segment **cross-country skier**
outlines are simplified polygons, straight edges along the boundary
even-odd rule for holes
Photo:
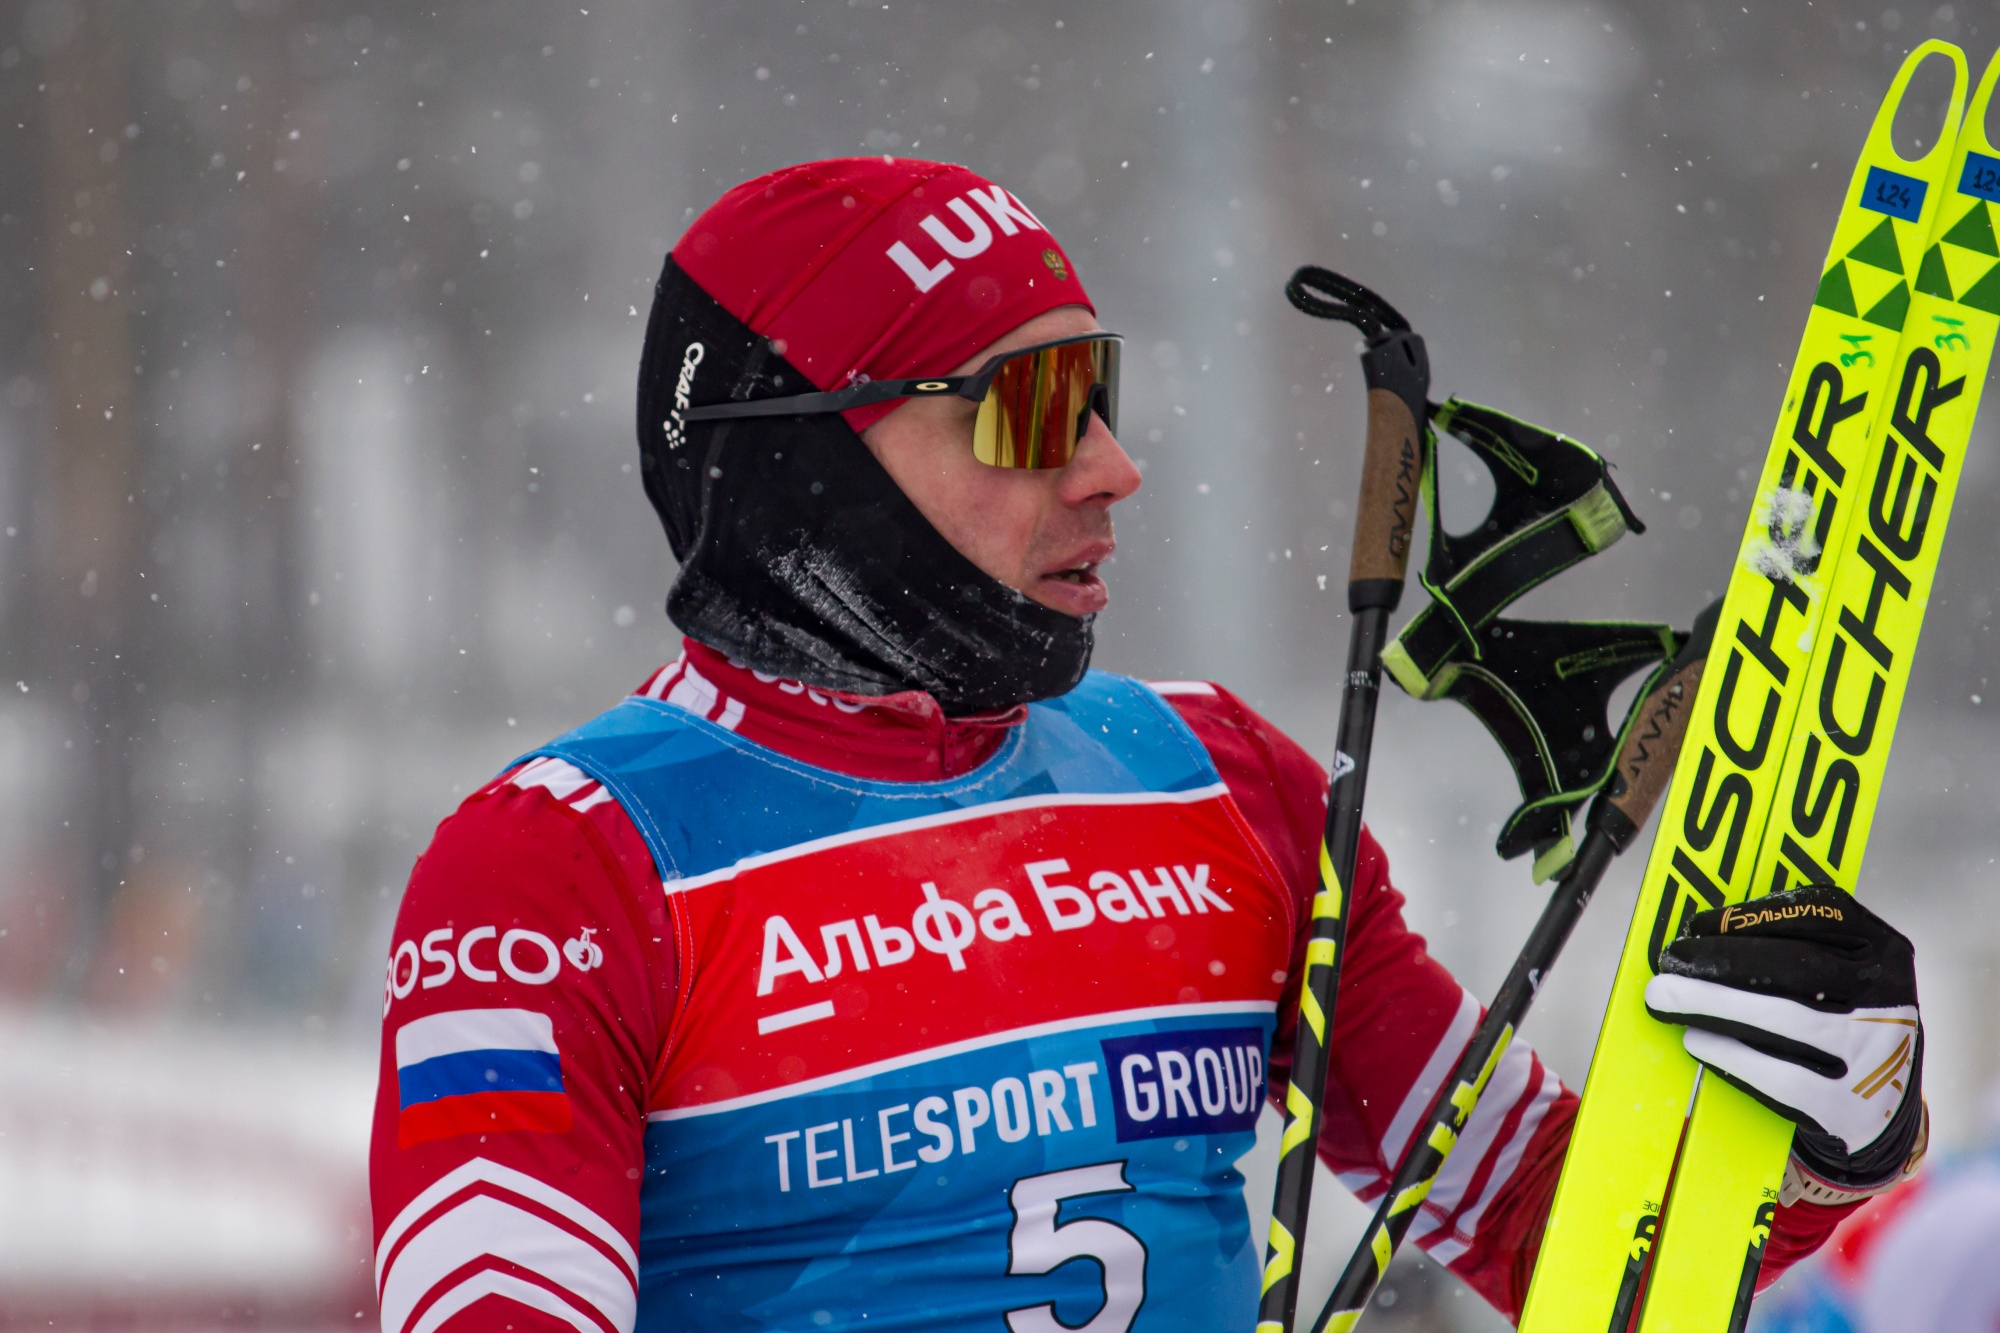
[[[1119,358],[1067,254],[1018,197],[959,166],[871,157],[796,165],[735,187],[687,229],[660,276],[641,366],[637,416],[645,484],[681,566],[666,605],[686,648],[620,705],[506,770],[446,819],[410,879],[388,961],[371,1179],[384,1333],[460,1329],[732,1329],[1243,1330],[1253,1324],[1263,1237],[1250,1235],[1237,1161],[1266,1099],[1281,1103],[1328,777],[1306,752],[1217,684],[1135,681],[1087,669],[1117,505],[1141,480],[1116,438]],[[1805,891],[1750,920],[1700,918],[1666,965],[1654,1006],[1691,1026],[1690,1050],[1801,1124],[1764,1278],[1816,1247],[1854,1201],[1897,1180],[1921,1149],[1920,1046],[1908,943],[1844,896]],[[1381,848],[1362,834],[1320,1156],[1363,1199],[1379,1192],[1480,1009],[1405,926]],[[1577,1103],[1530,1049],[1514,1044],[1411,1234],[1504,1313],[1520,1310]]]

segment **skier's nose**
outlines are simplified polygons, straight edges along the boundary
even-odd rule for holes
[[[1065,503],[1075,505],[1100,502],[1108,506],[1129,497],[1142,483],[1141,473],[1100,415],[1092,410],[1087,430],[1079,440],[1073,457],[1062,470],[1059,491]]]

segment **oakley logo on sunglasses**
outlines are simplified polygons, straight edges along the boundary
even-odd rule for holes
[[[684,426],[684,415],[690,407],[690,396],[696,369],[705,358],[705,347],[700,341],[688,344],[676,383],[673,411],[663,423],[663,429],[669,448],[677,450],[685,441]]]
[[[966,200],[974,201],[1004,236],[1014,236],[1024,228],[1046,232],[1045,226],[1016,198],[996,184],[988,189],[974,188],[948,202],[947,208],[966,229],[963,237],[934,213],[926,215],[918,225],[948,256],[929,266],[904,242],[897,241],[884,252],[916,285],[919,294],[928,292],[954,270],[952,259],[970,259],[986,251],[993,242],[993,232],[986,219],[981,218]]]

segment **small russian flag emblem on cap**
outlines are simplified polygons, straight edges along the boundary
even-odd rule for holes
[[[447,1011],[408,1022],[395,1034],[400,1111],[398,1141],[402,1147],[460,1134],[514,1131],[563,1132],[571,1127],[572,1115],[550,1017],[534,1010],[496,1008]]]

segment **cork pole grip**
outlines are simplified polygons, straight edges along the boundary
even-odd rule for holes
[[[1630,734],[1618,758],[1618,772],[1623,781],[1617,794],[1604,797],[1637,828],[1644,825],[1671,778],[1706,660],[1702,656],[1684,664],[1648,697],[1642,716]]]
[[[1418,426],[1403,398],[1386,388],[1371,388],[1368,392],[1368,420],[1361,487],[1350,566],[1350,583],[1378,580],[1403,583],[1417,515],[1422,468]]]

